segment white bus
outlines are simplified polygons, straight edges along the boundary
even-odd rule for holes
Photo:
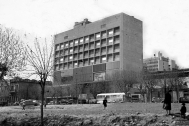
[[[107,102],[109,103],[122,102],[125,100],[125,93],[100,93],[102,94],[97,94],[97,103],[98,103],[102,104],[105,97],[107,98]]]

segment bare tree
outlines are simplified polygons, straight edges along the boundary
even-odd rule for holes
[[[115,86],[119,89],[119,91],[126,93],[124,94],[127,94],[129,90],[133,87],[133,84],[137,83],[137,76],[136,72],[132,71],[131,71],[121,70],[123,71],[118,71],[112,74],[111,79],[112,83],[116,85]]]
[[[110,92],[110,87],[109,82],[105,81],[98,81],[100,82],[96,82],[88,84],[88,88],[90,92],[93,96],[96,100],[96,98],[97,94],[102,93],[106,93]]]
[[[171,89],[176,91],[176,95],[178,99],[179,97],[179,92],[182,87],[183,87],[185,79],[185,77],[179,77],[179,74],[175,73],[171,73],[167,75],[167,80],[166,78],[167,81],[166,82],[168,89]],[[182,73],[183,72],[179,73],[182,74]]]
[[[23,71],[26,64],[26,60],[25,49],[23,45],[23,43],[19,36],[11,29],[0,26],[0,80],[4,80],[5,75],[6,76],[13,77],[18,75],[19,71]]]
[[[50,76],[52,76],[53,64],[53,58],[54,48],[53,42],[54,44],[54,37],[51,41],[51,46],[49,42],[47,48],[47,44],[46,40],[45,42],[39,42],[39,41],[36,37],[35,42],[34,49],[30,48],[32,47],[27,46],[27,54],[28,64],[31,69],[34,72],[31,74],[37,75],[40,79],[40,83],[39,83],[41,87],[41,99],[42,103],[41,108],[41,125],[43,126],[43,109],[44,99],[45,87],[47,79]],[[39,45],[42,44],[44,43],[44,45]]]

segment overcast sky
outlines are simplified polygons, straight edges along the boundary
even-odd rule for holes
[[[73,28],[74,22],[78,22],[86,18],[93,22],[101,19],[118,13],[123,12],[136,18],[143,21],[143,48],[144,58],[150,57],[159,51],[161,51],[165,57],[168,57],[175,60],[181,68],[189,68],[189,0],[0,0],[0,24],[5,26],[10,27],[23,31],[27,33],[35,34],[42,37],[47,37],[54,34],[69,30]]]

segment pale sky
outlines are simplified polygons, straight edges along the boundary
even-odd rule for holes
[[[78,22],[86,18],[93,22],[112,15],[122,12],[134,17],[142,21],[143,21],[143,50],[144,58],[152,57],[156,52],[161,51],[165,57],[176,60],[176,63],[182,68],[189,68],[189,4],[189,0],[0,0],[0,24],[1,24],[7,27],[11,27],[27,33],[35,34],[42,37],[47,37],[54,34],[69,30],[73,28],[74,22]]]

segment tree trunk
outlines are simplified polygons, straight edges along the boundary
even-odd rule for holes
[[[177,86],[176,91],[176,92],[178,100],[178,104],[179,102],[179,87],[177,83],[176,88]]]
[[[44,97],[44,86],[42,86],[41,97],[41,126],[44,126],[43,121],[43,111]]]

